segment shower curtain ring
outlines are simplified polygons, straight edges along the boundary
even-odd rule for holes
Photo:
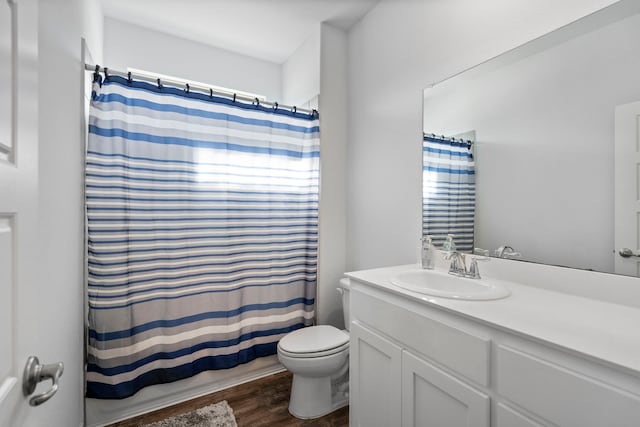
[[[132,73],[130,71],[127,73],[127,77],[128,83],[130,86],[132,82]]]
[[[234,93],[233,96],[233,101],[235,104],[236,100],[236,93]]]
[[[157,84],[159,89],[162,89],[163,85],[162,87],[161,79],[159,78],[157,78]]]
[[[279,105],[278,102],[274,102],[273,109],[276,110],[277,110]]]
[[[190,90],[190,86],[187,82],[185,85],[186,86],[185,90],[186,94],[189,94]]]

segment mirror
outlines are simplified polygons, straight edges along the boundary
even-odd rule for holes
[[[637,276],[640,257],[620,257],[619,250],[628,247],[635,256],[640,245],[640,158],[640,85],[640,1],[624,0],[425,89],[423,115],[423,233],[433,235],[437,246],[448,232],[469,239],[464,249],[482,248],[492,256],[501,256],[526,261]],[[468,168],[475,162],[473,179],[459,179],[465,174],[449,171],[434,175],[432,168]],[[434,191],[434,180],[454,181]],[[447,208],[448,221],[438,223],[437,218]],[[445,142],[455,137],[447,149]],[[433,203],[438,190],[439,203]],[[444,153],[452,150],[462,154]]]

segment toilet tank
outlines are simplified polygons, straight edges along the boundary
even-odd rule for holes
[[[342,297],[343,312],[345,327],[346,330],[349,330],[350,326],[350,278],[342,278],[339,282],[339,287],[336,289],[341,293]]]

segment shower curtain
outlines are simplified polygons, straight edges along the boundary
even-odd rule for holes
[[[470,144],[424,134],[423,139],[423,235],[430,235],[437,246],[442,246],[448,234],[453,234],[457,250],[463,252],[472,252],[474,245],[475,185],[475,164]]]
[[[86,169],[86,203],[88,223],[88,302],[87,397],[112,399],[129,397],[145,386],[184,379],[206,370],[230,368],[276,352],[277,341],[288,332],[312,324],[314,316],[318,244],[319,124],[318,113],[308,114],[254,104],[109,75],[103,83],[98,76],[91,101]]]

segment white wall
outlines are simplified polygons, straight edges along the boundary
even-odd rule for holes
[[[343,31],[325,23],[321,27],[320,66],[320,102],[319,106],[321,134],[321,178],[319,224],[318,310],[318,323],[342,327],[344,323],[340,296],[336,290],[339,281],[346,269],[346,200],[347,126],[347,34]]]
[[[614,106],[640,99],[640,86],[637,81],[640,70],[640,59],[628,41],[640,39],[640,14],[577,36],[564,37],[542,52],[512,61],[498,68],[464,80],[460,77],[427,91],[425,95],[424,130],[450,136],[466,130],[476,130],[477,195],[476,210],[476,246],[491,249],[508,244],[521,251],[525,260],[610,272],[614,271],[614,143]]]
[[[71,0],[39,1],[39,64],[39,228],[40,246],[37,269],[40,275],[39,299],[48,302],[38,314],[41,324],[55,324],[57,333],[42,335],[41,345],[46,351],[38,355],[41,361],[48,363],[61,360],[66,365],[58,393],[38,414],[49,414],[45,423],[52,426],[77,426],[83,424],[83,294],[83,176],[82,101],[82,81],[84,73],[81,62],[81,37],[85,37],[94,55],[98,56],[103,48],[99,26],[102,19],[99,6],[96,1]]]
[[[300,106],[304,104],[311,99],[320,93],[321,53],[321,30],[319,26],[296,50],[282,65],[282,104]]]
[[[349,33],[349,88],[348,217],[347,269],[355,269],[415,262],[417,240],[421,233],[421,165],[422,89],[427,86],[610,4],[613,0],[569,0],[559,1],[495,0],[486,3],[468,0],[430,1],[421,2],[384,0],[358,23]]]
[[[266,96],[268,100],[280,101],[282,93],[282,67],[278,64],[234,53],[229,51],[147,29],[106,17],[104,39],[104,65],[124,72],[129,67],[166,75]],[[214,19],[211,25],[215,25]]]
[[[104,17],[101,2],[101,0],[86,0],[82,3],[83,9],[83,35],[91,51],[92,59],[98,62],[102,62],[104,55]]]

